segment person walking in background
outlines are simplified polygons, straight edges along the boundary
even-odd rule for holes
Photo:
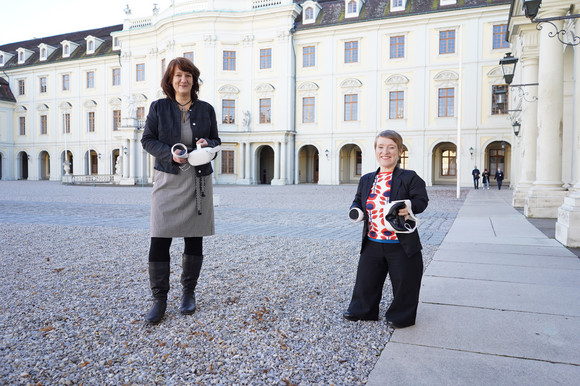
[[[173,145],[180,143],[186,146],[188,152],[199,147],[216,147],[222,143],[218,135],[216,115],[213,107],[208,103],[198,99],[200,70],[188,59],[179,57],[170,62],[162,79],[161,86],[167,97],[153,102],[147,117],[141,144],[146,151],[155,157],[155,166],[154,185],[151,198],[151,241],[149,253],[149,273],[150,285],[153,297],[153,305],[146,317],[146,321],[151,324],[159,324],[165,313],[169,288],[170,264],[170,248],[173,237],[183,237],[185,246],[182,258],[182,270],[181,281],[183,289],[180,311],[185,315],[194,313],[196,309],[195,291],[203,260],[202,237],[215,234],[212,177],[213,170],[210,162],[199,166],[190,165],[187,158],[181,158],[172,152]]]
[[[485,168],[482,174],[482,188],[488,187],[487,188],[489,191],[489,181],[490,175],[489,171]]]
[[[402,137],[396,131],[386,130],[377,135],[374,146],[376,158],[380,166],[376,171],[366,174],[360,179],[355,197],[350,209],[349,217],[354,220],[364,222],[360,257],[351,301],[347,311],[342,316],[349,321],[368,320],[378,320],[380,302],[386,275],[390,274],[394,297],[385,315],[388,325],[395,329],[415,325],[423,269],[422,248],[417,228],[410,233],[396,233],[387,229],[384,210],[388,203],[399,200],[410,200],[411,208],[406,206],[398,211],[398,215],[408,217],[410,208],[413,214],[424,212],[428,204],[428,197],[424,181],[414,171],[401,169],[398,165],[403,147]],[[358,212],[355,219],[352,215],[353,211]]]
[[[480,172],[476,165],[472,172],[472,173],[474,184],[474,188],[477,189],[478,189],[479,184]]]
[[[496,172],[494,178],[497,182],[498,188],[498,190],[501,190],[502,182],[504,178],[504,174],[501,170],[499,167]]]

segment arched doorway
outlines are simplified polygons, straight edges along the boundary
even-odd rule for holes
[[[73,156],[71,152],[67,150],[66,153],[66,160],[65,157],[65,152],[61,152],[61,174],[64,175],[72,175],[73,173]]]
[[[434,185],[452,185],[457,183],[457,160],[456,145],[450,142],[444,142],[439,144],[433,149],[432,160],[432,179]]]
[[[27,180],[28,178],[28,163],[29,157],[27,153],[25,152],[20,152],[17,157],[18,161],[18,175],[17,179],[22,180]]]
[[[274,176],[274,153],[273,149],[269,146],[263,146],[258,149],[258,168],[257,181],[261,184],[270,184]]]
[[[39,161],[40,179],[43,180],[49,180],[50,178],[50,156],[47,151],[42,151],[39,155]]]
[[[2,176],[3,164],[3,155],[4,154],[0,153],[0,180],[2,180]]]
[[[298,157],[299,158],[298,163],[299,161],[298,169],[299,167],[299,179],[298,183],[318,183],[319,179],[319,154],[318,149],[314,146],[310,145],[306,145],[300,149]]]
[[[111,169],[111,174],[115,174],[122,175],[122,170],[120,170],[120,165],[116,164],[121,160],[119,160],[119,156],[120,152],[119,149],[114,149],[112,152],[112,162],[111,166],[112,170]]]
[[[508,186],[510,185],[511,171],[509,167],[511,155],[511,145],[504,141],[495,141],[486,146],[485,157],[485,164],[484,168],[487,168],[490,174],[490,184],[497,185],[494,178],[495,174],[499,167],[504,173],[503,185]]]
[[[87,175],[98,174],[98,154],[93,150],[89,150],[85,155],[85,163],[87,167],[85,172]]]
[[[354,144],[347,144],[340,149],[340,170],[339,172],[340,184],[357,184],[360,178],[362,171],[362,152],[358,146]]]

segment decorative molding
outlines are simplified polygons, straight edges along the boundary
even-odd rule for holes
[[[84,107],[88,109],[96,108],[97,106],[97,105],[96,101],[92,100],[86,100],[83,104]]]
[[[503,79],[503,73],[500,66],[497,66],[493,68],[487,73],[487,76],[490,78],[497,79],[495,78],[502,79]]]
[[[237,94],[241,91],[238,88],[232,85],[224,85],[218,89],[218,92],[222,94]]]
[[[217,36],[212,34],[207,34],[203,36],[203,39],[206,47],[215,47],[217,38]]]
[[[65,101],[60,103],[59,108],[62,110],[68,110],[72,109],[72,104],[69,102]]]
[[[122,100],[120,98],[116,97],[109,99],[109,105],[112,107],[121,107],[122,103]]]
[[[446,70],[438,73],[434,78],[435,81],[441,81],[458,80],[459,78],[458,74],[454,71]]]
[[[25,106],[21,105],[19,106],[15,109],[16,114],[17,113],[21,113],[19,114],[25,113],[27,112],[27,108]]]
[[[41,103],[39,105],[38,103],[36,110],[40,112],[50,111],[49,110],[49,106],[45,104]]]
[[[253,44],[254,39],[254,35],[249,34],[242,36],[242,42],[244,46],[249,46]]]
[[[313,91],[317,91],[319,90],[319,86],[316,83],[308,81],[304,81],[306,82],[302,82],[298,87],[298,91],[300,92]]]
[[[274,86],[268,83],[262,83],[257,86],[255,90],[259,93],[271,93],[275,91],[275,90]]]
[[[395,85],[406,84],[410,81],[409,80],[406,76],[398,74],[397,74],[389,76],[385,81],[385,85]]]

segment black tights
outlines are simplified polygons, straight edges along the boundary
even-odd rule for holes
[[[170,247],[172,242],[172,238],[151,237],[151,243],[149,253],[149,262],[161,262],[170,261]],[[196,256],[202,256],[203,244],[202,245],[203,237],[187,237],[183,239],[185,244],[184,250],[184,254]]]

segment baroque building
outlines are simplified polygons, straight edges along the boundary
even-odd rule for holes
[[[0,179],[56,180],[66,182],[109,182],[129,185],[151,183],[153,160],[142,149],[139,141],[150,102],[163,97],[160,85],[162,74],[172,57],[188,56],[201,70],[200,98],[211,103],[216,110],[223,149],[214,162],[216,184],[287,184],[308,183],[331,184],[356,183],[361,175],[377,167],[372,145],[377,132],[392,128],[403,134],[405,149],[401,166],[416,170],[429,185],[445,184],[472,187],[472,167],[505,170],[505,185],[514,185],[520,177],[520,156],[512,156],[515,140],[507,100],[496,91],[508,90],[498,61],[511,49],[506,37],[510,0],[195,0],[174,2],[165,10],[154,8],[150,16],[135,19],[128,8],[122,25],[0,45]]]

